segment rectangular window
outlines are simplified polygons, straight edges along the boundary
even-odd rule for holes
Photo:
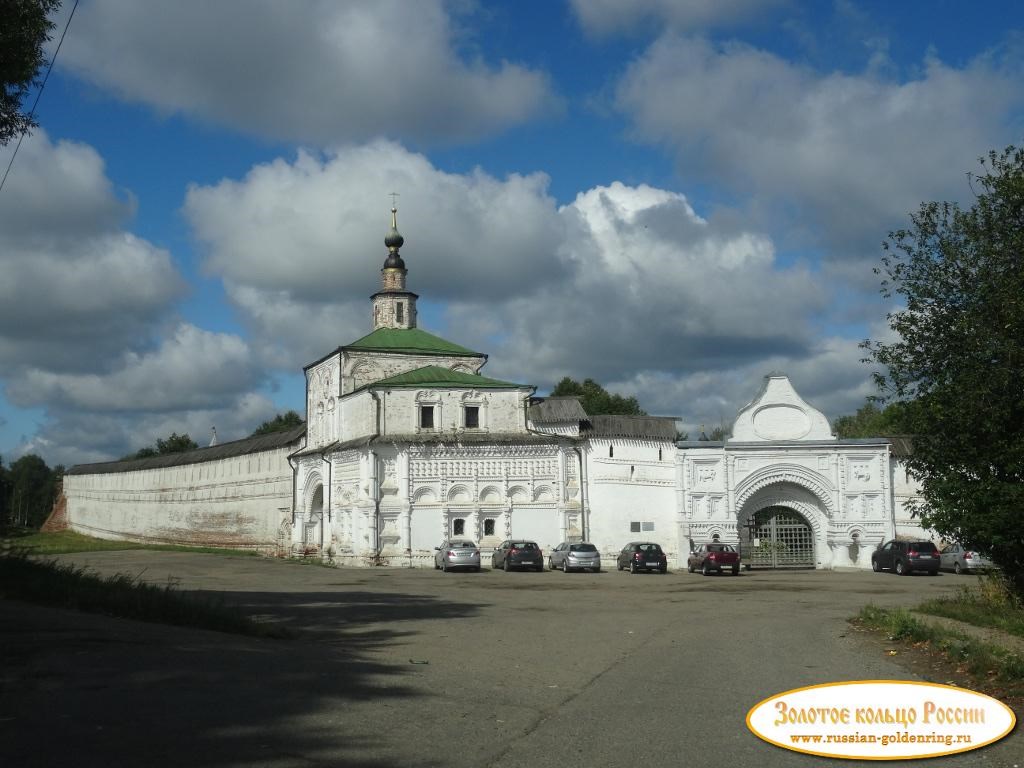
[[[495,519],[486,519],[484,522],[484,536],[493,536],[495,531]]]
[[[421,429],[434,429],[434,410],[433,406],[420,406],[420,412],[419,425]]]
[[[396,321],[400,324],[404,322],[404,303],[398,302],[396,305]]]
[[[630,532],[641,532],[641,526],[640,522],[630,522]]]
[[[465,531],[465,519],[455,519],[453,522],[453,535],[459,536],[464,535]]]
[[[630,524],[630,532],[649,532],[655,530],[655,525],[653,521],[632,521]]]
[[[475,429],[479,428],[479,406],[465,406],[465,428],[470,429]]]
[[[642,522],[641,527],[642,531],[646,532],[655,530],[654,522]]]

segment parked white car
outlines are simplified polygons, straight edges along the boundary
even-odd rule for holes
[[[985,571],[995,568],[993,562],[977,552],[966,550],[959,544],[953,543],[943,548],[940,553],[940,570],[952,571],[957,574]]]

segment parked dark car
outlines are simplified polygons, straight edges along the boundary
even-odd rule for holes
[[[435,556],[434,567],[446,572],[453,569],[464,568],[479,571],[481,563],[480,550],[473,541],[457,539],[443,542],[441,546],[435,548]]]
[[[661,548],[659,544],[651,542],[629,542],[619,553],[616,560],[617,570],[621,571],[628,568],[632,574],[639,571],[667,573],[667,557]]]
[[[515,569],[531,569],[539,571],[544,570],[543,552],[536,542],[524,540],[506,540],[495,549],[492,555],[492,567],[496,569],[503,568],[507,571]]]
[[[711,542],[698,546],[689,556],[687,562],[687,569],[689,573],[699,571],[706,576],[713,572],[720,573],[728,569],[733,575],[738,575],[740,568],[740,555],[732,545],[716,542]]]
[[[598,573],[601,569],[601,560],[599,551],[594,544],[581,542],[562,542],[550,552],[548,560],[548,569],[560,569],[567,573],[573,570],[581,570],[590,569]]]
[[[891,540],[886,542],[873,552],[871,557],[872,569],[876,572],[884,570],[889,570],[898,575],[909,575],[914,571],[925,571],[932,575],[938,575],[940,564],[940,554],[934,543],[926,540],[909,541]]]
[[[990,559],[975,551],[966,550],[959,544],[953,543],[943,548],[940,553],[940,570],[950,570],[959,575],[963,573],[975,573],[994,569],[994,565]]]

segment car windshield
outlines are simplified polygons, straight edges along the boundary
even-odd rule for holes
[[[596,546],[592,544],[571,544],[569,550],[577,552],[596,552],[597,550]]]
[[[449,544],[451,548],[476,548],[476,544],[471,541],[453,541]]]
[[[512,542],[511,548],[516,549],[523,549],[530,550],[537,549],[537,544],[533,542]]]

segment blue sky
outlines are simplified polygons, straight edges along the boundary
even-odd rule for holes
[[[832,418],[856,410],[873,388],[857,342],[888,334],[876,274],[881,242],[924,199],[970,200],[967,175],[985,152],[1024,140],[1023,9],[1015,2],[787,2],[783,0],[585,0],[477,3],[470,0],[153,2],[81,0],[38,108],[39,129],[23,142],[0,200],[0,457],[8,462],[29,451],[64,465],[116,458],[176,431],[205,444],[214,425],[221,440],[243,437],[279,411],[304,409],[303,365],[368,332],[393,191],[397,193],[409,287],[421,295],[420,326],[490,355],[485,374],[549,388],[563,376],[592,377],[638,400],[651,413],[677,416],[688,431],[730,423],[769,371],[786,371],[802,395]],[[4,168],[14,148],[0,148]],[[62,30],[72,4],[56,20]]]

